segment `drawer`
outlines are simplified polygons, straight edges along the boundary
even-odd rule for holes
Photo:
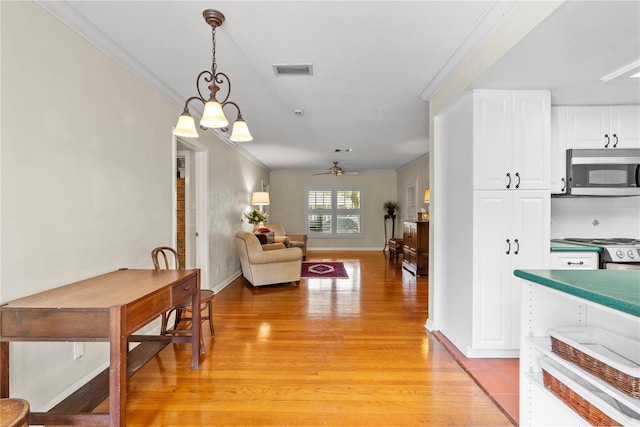
[[[552,252],[550,258],[550,269],[599,269],[599,256],[597,252]]]
[[[174,285],[172,289],[171,300],[174,305],[178,303],[183,301],[186,297],[192,295],[196,286],[195,284],[189,281]]]

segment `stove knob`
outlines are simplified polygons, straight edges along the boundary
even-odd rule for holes
[[[624,258],[624,252],[622,250],[618,249],[615,253],[617,257],[621,259]]]
[[[629,250],[627,253],[628,257],[633,259],[635,256],[634,252],[632,251],[634,250]]]

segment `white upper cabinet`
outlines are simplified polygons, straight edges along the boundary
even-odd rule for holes
[[[636,105],[623,106],[575,106],[567,107],[567,148],[589,149],[598,148],[640,148],[640,106]]]
[[[474,105],[474,189],[484,189],[489,190],[548,189],[550,184],[550,95],[548,91],[473,91]]]
[[[551,170],[550,188],[552,194],[562,194],[566,193],[566,161],[567,139],[567,113],[568,107],[560,106],[559,107],[555,106],[551,108],[551,158],[550,162]]]

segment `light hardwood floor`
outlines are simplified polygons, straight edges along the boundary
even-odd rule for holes
[[[169,345],[130,379],[128,386],[127,426],[411,426],[428,425],[441,426],[464,425],[488,426],[513,425],[442,346],[423,326],[427,317],[427,278],[416,278],[401,269],[400,261],[391,261],[381,252],[309,252],[307,260],[344,261],[350,279],[303,279],[299,286],[293,284],[254,288],[241,277],[217,295],[214,301],[215,338],[211,339],[204,327],[206,352],[200,370],[191,370],[188,345]]]

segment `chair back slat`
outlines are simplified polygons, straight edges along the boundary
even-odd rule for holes
[[[155,270],[159,270],[163,269],[168,270],[179,270],[178,255],[175,249],[165,246],[155,248],[151,251],[151,255]],[[163,266],[161,269],[161,261]]]

